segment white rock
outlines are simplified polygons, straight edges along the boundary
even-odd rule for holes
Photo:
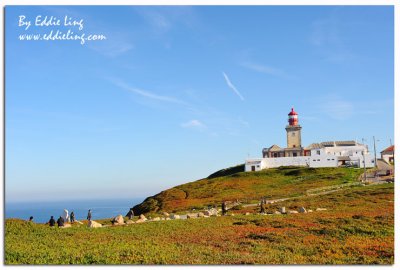
[[[324,208],[317,208],[316,211],[326,211],[328,209]]]
[[[97,228],[102,227],[102,224],[99,223],[95,221],[91,220],[90,220],[88,224],[88,227],[93,228]]]
[[[169,213],[165,212],[163,212],[163,216],[167,218],[168,216],[169,218]]]
[[[187,219],[191,219],[198,218],[198,214],[196,213],[188,213],[187,215]]]
[[[142,223],[146,222],[147,218],[146,220],[144,219],[139,219],[134,223]]]
[[[282,214],[286,214],[286,208],[285,207],[281,207],[280,210],[281,215]]]
[[[67,228],[71,227],[71,224],[67,223],[65,223],[64,226],[60,227],[61,228]]]
[[[124,223],[124,219],[122,215],[117,215],[119,216],[114,217],[113,221],[114,225],[123,225]]]
[[[181,219],[180,215],[170,214],[170,219]]]
[[[151,220],[153,221],[160,221],[162,219],[160,217],[156,217]]]
[[[274,214],[283,214],[279,211],[275,211]]]
[[[214,208],[211,208],[211,209],[203,211],[202,213],[206,216],[217,216],[218,214],[218,210]]]
[[[290,210],[289,209],[288,214],[296,214],[299,212],[294,210]]]

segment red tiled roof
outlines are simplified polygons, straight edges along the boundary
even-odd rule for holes
[[[381,154],[383,152],[394,152],[394,145],[390,146],[382,151],[381,150]]]

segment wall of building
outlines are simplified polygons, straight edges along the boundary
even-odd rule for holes
[[[394,155],[392,154],[381,154],[381,158],[385,160],[386,162],[390,162],[394,159]]]
[[[361,157],[363,152],[363,151],[368,152],[368,150],[365,146],[361,145],[362,146],[356,145],[358,146],[344,146],[328,147],[324,148],[325,150],[328,154],[332,154],[338,156],[356,156]]]
[[[337,156],[325,153],[324,151],[320,151],[318,155],[318,150],[313,151],[312,149],[311,153],[310,160],[310,167],[337,167],[338,165],[338,160]]]
[[[247,159],[245,163],[245,170],[246,172],[251,171],[253,171],[252,167],[254,166],[254,171],[259,171],[265,168],[265,159],[261,158],[256,158],[252,159]]]
[[[338,147],[334,150],[338,152],[325,151],[325,148],[311,150],[311,156],[288,157],[272,158],[266,158],[250,159],[246,160],[245,165],[245,171],[252,171],[252,166],[255,166],[255,171],[257,171],[268,168],[275,168],[283,166],[298,166],[321,167],[338,167],[338,155],[343,154],[345,150]],[[347,152],[348,155],[344,155],[348,158],[347,164],[355,166],[362,168],[364,167],[364,158],[365,156],[366,168],[370,168],[375,166],[374,160],[374,156],[367,152],[363,157],[361,150],[360,152],[358,147],[356,151],[352,152]],[[334,156],[333,153],[338,154]],[[358,152],[362,154],[356,154]]]
[[[266,158],[265,161],[265,168],[275,168],[283,166],[308,166],[310,162],[310,157],[282,157],[280,158]]]

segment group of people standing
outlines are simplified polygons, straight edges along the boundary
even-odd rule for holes
[[[56,221],[52,215],[50,219],[47,223],[52,227],[55,226],[56,222],[58,226],[59,227],[63,227],[65,223],[65,222],[69,222],[73,223],[76,221],[74,212],[72,211],[70,215],[68,215],[68,210],[65,209],[64,212],[64,217],[62,216],[58,216],[60,217]],[[87,220],[90,221],[92,218],[92,213],[90,209],[89,208],[87,216]],[[32,218],[33,220],[33,217]]]

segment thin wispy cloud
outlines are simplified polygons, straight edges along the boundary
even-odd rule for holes
[[[311,34],[310,39],[311,44],[315,46],[334,45],[339,45],[341,42],[341,40],[338,33],[338,24],[334,17],[332,15],[330,18],[324,19],[314,21],[311,26],[312,30]]]
[[[121,39],[114,39],[113,41],[109,41],[109,40],[103,42],[93,43],[88,44],[88,47],[101,54],[105,56],[113,58],[119,56],[128,52],[134,48],[134,46],[130,43]]]
[[[244,62],[240,65],[251,70],[261,73],[274,76],[283,78],[287,79],[291,79],[294,78],[294,77],[287,74],[284,70],[266,65],[263,65],[255,63],[248,62]]]
[[[142,7],[135,7],[134,10],[151,26],[154,31],[161,34],[166,33],[178,25],[182,25],[188,27],[192,27],[197,21],[197,17],[195,13],[193,8],[188,6],[164,6],[162,7],[158,6],[146,7],[140,6]]]
[[[167,17],[160,12],[154,9],[151,9],[147,8],[145,9],[140,9],[139,12],[147,22],[155,28],[163,32],[168,31],[169,31],[172,26],[171,22],[167,18]]]
[[[328,100],[320,106],[320,109],[327,115],[331,118],[335,119],[336,120],[343,120],[352,117],[354,112],[354,104],[351,102],[342,99],[336,98],[337,99],[332,99]]]
[[[207,127],[207,126],[200,121],[195,119],[194,119],[187,122],[181,124],[181,127],[190,129],[194,129],[197,130],[202,131],[208,128]]]
[[[331,13],[328,17],[321,19],[315,20],[311,25],[311,33],[309,38],[309,42],[316,48],[316,52],[321,55],[323,60],[330,62],[336,63],[340,63],[348,61],[353,59],[356,57],[356,53],[350,50],[350,47],[346,45],[346,39],[343,35],[345,29],[354,25],[359,25],[360,22],[350,20],[342,21],[344,20],[340,14],[340,8]]]
[[[241,100],[244,100],[243,96],[240,93],[232,83],[229,78],[226,74],[227,73],[223,72],[222,73],[229,88],[232,89],[235,94],[238,95]]]
[[[380,114],[388,110],[392,104],[392,100],[374,100],[371,102],[361,101],[347,100],[339,96],[334,95],[330,95],[316,100],[319,104],[318,109],[321,113],[332,119],[337,120],[344,120],[349,119],[355,117],[363,116],[374,115]]]
[[[173,103],[180,104],[186,104],[186,103],[180,100],[173,97],[160,95],[154,93],[150,91],[145,90],[133,87],[120,80],[114,79],[109,79],[114,85],[122,89],[129,91],[138,95],[145,98],[158,101]]]

